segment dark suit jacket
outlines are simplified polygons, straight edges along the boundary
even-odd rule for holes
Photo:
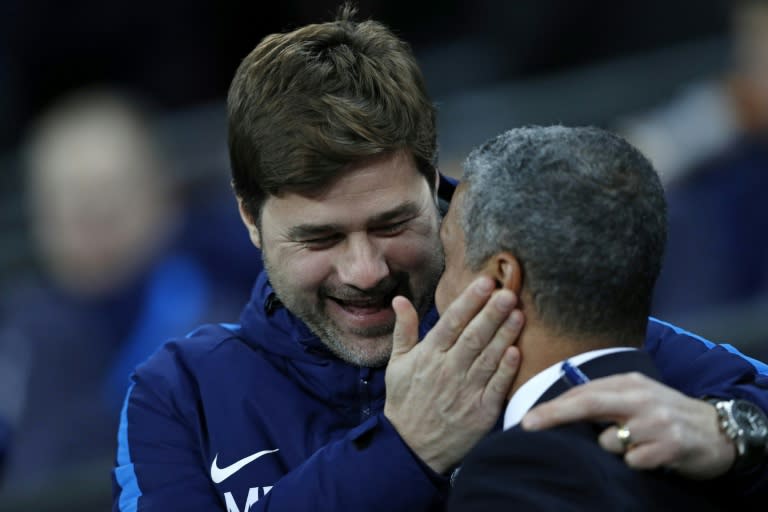
[[[492,435],[477,445],[464,461],[449,501],[448,512],[493,511],[623,511],[694,510],[698,512],[727,509],[722,503],[725,493],[715,494],[723,489],[710,482],[687,481],[667,471],[634,471],[625,464],[622,457],[607,452],[598,445],[597,438],[602,429],[591,423],[582,422],[538,432],[528,432],[516,427]],[[656,378],[656,372],[650,358],[644,351],[613,353],[585,363],[579,367],[592,379],[616,373],[638,371]],[[567,390],[565,382],[559,381],[546,391],[539,402],[548,401]],[[738,504],[727,502],[729,511]]]

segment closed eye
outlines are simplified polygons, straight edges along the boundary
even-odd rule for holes
[[[342,235],[338,234],[331,235],[325,236],[302,240],[298,241],[306,248],[312,250],[319,250],[326,249],[331,247],[341,240]]]
[[[393,236],[398,234],[402,232],[405,228],[410,219],[406,219],[401,221],[374,227],[372,230],[374,233],[384,236]]]

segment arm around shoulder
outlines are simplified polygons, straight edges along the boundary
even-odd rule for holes
[[[729,345],[713,343],[701,337],[665,322],[652,318],[649,321],[645,345],[645,349],[652,355],[665,383],[690,396],[697,397],[740,398],[753,402],[768,414],[768,366],[764,363],[748,357]]]

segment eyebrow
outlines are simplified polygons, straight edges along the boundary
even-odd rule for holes
[[[407,201],[395,207],[369,218],[367,222],[368,226],[374,226],[383,224],[406,217],[414,217],[420,212],[420,207],[415,203],[411,201]],[[343,231],[343,226],[340,224],[316,224],[306,223],[291,227],[288,231],[288,236],[292,239],[306,239],[326,235],[330,233]]]

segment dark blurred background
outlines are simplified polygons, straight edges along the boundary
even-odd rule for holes
[[[0,510],[99,510],[109,507],[109,475],[116,422],[129,369],[169,336],[182,334],[201,321],[235,321],[261,263],[239,223],[228,185],[224,98],[237,64],[267,34],[333,18],[340,1],[286,0],[271,3],[224,0],[93,1],[0,0],[0,434]],[[693,0],[626,2],[603,0],[495,0],[451,1],[360,0],[358,18],[372,17],[387,24],[412,45],[437,106],[442,171],[457,177],[468,149],[505,129],[521,124],[593,124],[617,130],[647,153],[663,177],[670,201],[670,254],[658,289],[655,314],[717,341],[727,341],[753,357],[768,358],[768,214],[762,204],[768,153],[768,7],[764,1]]]

